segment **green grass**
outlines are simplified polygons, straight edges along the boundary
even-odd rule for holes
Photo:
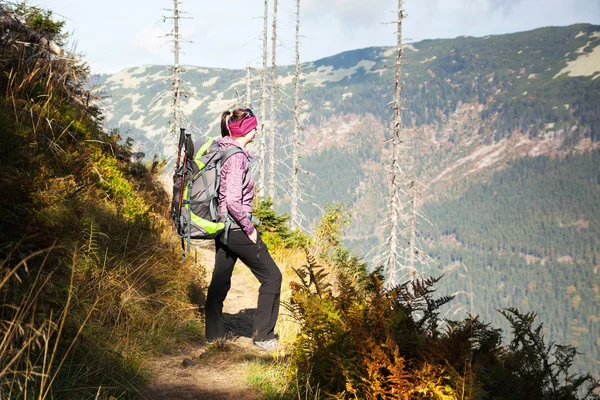
[[[247,372],[247,378],[250,385],[260,392],[265,400],[288,399],[296,398],[295,393],[295,388],[289,386],[287,377],[290,367],[289,362],[285,360],[261,359],[253,359],[248,363]]]

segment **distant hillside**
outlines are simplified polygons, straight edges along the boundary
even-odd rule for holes
[[[565,27],[553,27],[506,35],[421,41],[404,47],[403,84],[405,100],[402,168],[421,183],[422,211],[432,224],[420,223],[422,247],[433,257],[423,274],[446,273],[439,291],[468,293],[449,317],[458,317],[471,309],[500,324],[495,308],[511,306],[540,312],[550,340],[575,343],[587,354],[581,370],[592,369],[597,377],[600,371],[597,340],[600,324],[598,271],[600,267],[599,205],[600,66],[600,26],[581,24]],[[352,210],[352,222],[346,233],[347,243],[364,255],[385,240],[389,161],[388,132],[395,60],[393,48],[372,47],[343,53],[302,65],[305,107],[302,168],[309,173],[301,175],[305,194],[302,210],[310,227],[326,202],[341,201]],[[123,135],[133,136],[142,152],[173,156],[172,139],[168,139],[170,72],[163,66],[144,66],[97,78],[103,93],[107,127],[120,127]],[[218,114],[245,98],[245,71],[189,67],[183,76],[188,94],[183,111],[193,134],[217,135]],[[285,166],[291,124],[288,107],[279,106],[280,158]],[[281,98],[290,106],[293,68],[279,67]],[[280,210],[288,209],[287,182],[283,179],[276,204]],[[254,107],[258,108],[259,77],[256,70],[252,82]],[[290,173],[281,169],[283,178]]]
[[[480,38],[462,37],[456,39],[428,40],[406,45],[403,83],[406,109],[403,118],[409,147],[418,149],[407,153],[407,162],[414,174],[429,182],[455,182],[459,176],[472,175],[524,155],[551,154],[567,149],[587,149],[596,146],[599,116],[600,62],[600,26],[580,24],[567,27],[538,29],[533,31]],[[314,154],[314,137],[333,127],[331,117],[343,117],[346,133],[351,135],[362,118],[371,115],[374,121],[368,130],[386,132],[390,115],[391,85],[393,81],[394,49],[375,47],[343,53],[302,65],[303,76],[307,153]],[[168,91],[171,86],[169,70],[164,66],[144,66],[125,70],[113,75],[94,77],[105,97],[102,103],[106,127],[120,127],[122,134],[134,138],[138,149],[150,155],[173,156],[173,140],[168,138],[171,98]],[[245,71],[206,68],[187,66],[183,75],[186,94],[182,115],[188,120],[187,126],[196,134],[217,135],[218,116],[225,109],[239,103],[245,96]],[[290,95],[292,89],[292,67],[279,67],[280,92]],[[289,111],[281,104],[279,131],[286,143],[290,132]],[[259,74],[255,70],[252,83],[254,106],[258,106]],[[384,142],[374,141],[368,144],[384,150]],[[283,98],[289,104],[291,95]]]
[[[593,101],[600,74],[600,27],[586,24],[559,28],[544,28],[527,32],[479,38],[461,37],[456,39],[426,40],[405,46],[404,86],[407,108],[404,119],[407,127],[440,124],[462,103],[478,102],[483,105],[482,119],[496,122],[497,138],[509,135],[515,126],[535,134],[541,133],[548,123],[555,123],[577,120],[583,123],[581,136],[590,135],[591,124],[595,123],[598,104]],[[389,115],[390,85],[393,73],[393,49],[374,47],[343,53],[303,65],[304,97],[310,105],[307,116],[309,125],[318,124],[322,118],[341,113],[374,114],[384,122]],[[166,66],[144,66],[125,70],[113,75],[94,77],[100,88],[108,97],[103,101],[107,125],[128,128],[139,142],[154,142],[164,132],[170,116],[167,111],[169,103],[170,74]],[[186,66],[183,77],[188,95],[184,103],[184,114],[201,133],[215,133],[216,118],[223,109],[237,103],[238,95],[243,97],[245,90],[245,71]],[[281,92],[290,93],[293,69],[289,67],[279,67]],[[258,88],[259,78],[256,72],[253,82],[254,89]],[[258,102],[258,92],[252,97]],[[501,113],[502,119],[493,119]]]
[[[596,150],[583,155],[573,155],[555,159],[544,156],[522,158],[494,175],[489,182],[473,185],[460,197],[436,203],[431,202],[423,207],[423,212],[435,225],[422,224],[423,246],[433,259],[429,273],[434,275],[445,274],[440,287],[442,293],[460,293],[453,306],[458,315],[473,311],[484,319],[505,330],[509,329],[507,322],[496,310],[505,307],[511,307],[538,312],[544,324],[547,337],[556,342],[574,344],[583,354],[578,369],[600,373],[600,348],[597,341],[600,336],[600,199],[600,151]]]

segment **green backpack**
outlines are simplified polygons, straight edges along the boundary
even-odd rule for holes
[[[185,134],[185,130],[181,128],[176,168],[173,177],[173,195],[171,211],[171,217],[179,236],[182,240],[182,252],[185,259],[185,242],[187,242],[189,252],[192,239],[213,239],[221,233],[225,231],[225,243],[232,220],[227,213],[223,214],[219,212],[219,194],[221,166],[227,159],[235,154],[243,152],[239,147],[232,147],[222,152],[216,140],[209,138],[202,138],[193,143],[190,134]],[[183,150],[183,163],[179,161]]]

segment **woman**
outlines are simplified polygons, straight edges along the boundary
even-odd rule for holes
[[[253,339],[256,346],[265,350],[274,350],[279,344],[274,334],[274,330],[279,311],[279,300],[282,276],[279,269],[272,258],[251,221],[254,180],[249,170],[249,161],[251,157],[245,148],[256,136],[258,122],[251,109],[237,109],[232,112],[226,111],[221,116],[221,137],[218,141],[220,147],[223,152],[235,145],[243,151],[230,156],[222,165],[219,195],[220,212],[227,213],[233,219],[225,242],[225,233],[215,239],[216,248],[215,265],[206,301],[206,338],[210,341],[224,337],[226,333],[222,313],[223,303],[231,286],[231,277],[235,263],[239,259],[249,267],[260,283],[257,309],[253,324]]]

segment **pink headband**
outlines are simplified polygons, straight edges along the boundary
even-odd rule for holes
[[[237,121],[229,121],[228,126],[232,137],[240,137],[244,136],[257,127],[258,123],[256,116],[249,116]]]

